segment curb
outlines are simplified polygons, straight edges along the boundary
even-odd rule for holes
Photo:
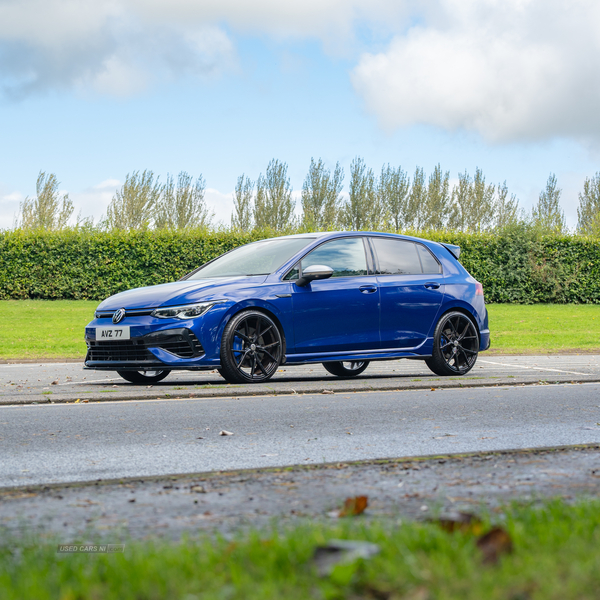
[[[231,398],[272,396],[290,396],[330,394],[406,391],[422,390],[439,391],[446,389],[462,389],[488,387],[515,387],[537,385],[600,383],[600,377],[591,376],[586,378],[578,378],[554,377],[546,379],[505,378],[458,381],[454,379],[448,380],[433,379],[407,382],[385,381],[374,383],[363,380],[353,380],[351,384],[340,381],[330,380],[309,387],[302,380],[293,386],[277,388],[264,385],[233,386],[221,385],[209,386],[202,389],[186,391],[184,393],[162,392],[159,387],[150,392],[146,391],[116,391],[111,393],[83,392],[69,394],[33,395],[21,398],[0,398],[0,406],[22,406],[20,405],[91,403],[123,401],[172,400]]]
[[[137,483],[141,484],[168,481],[178,481],[186,479],[203,480],[244,476],[248,480],[254,474],[278,473],[284,471],[323,471],[331,469],[338,470],[342,467],[376,466],[389,464],[418,463],[443,460],[461,460],[510,455],[523,456],[534,454],[592,450],[600,450],[600,444],[596,443],[585,444],[533,447],[510,449],[479,451],[382,458],[351,461],[344,461],[309,464],[295,464],[273,467],[267,467],[213,471],[204,471],[185,473],[175,473],[142,477],[136,476],[117,478],[76,481],[59,483],[44,483],[29,485],[0,487],[0,497],[22,492],[38,492],[68,488],[83,488],[91,486],[127,485]]]

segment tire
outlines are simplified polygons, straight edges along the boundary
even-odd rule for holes
[[[338,377],[349,378],[357,376],[366,370],[369,364],[369,361],[354,361],[352,362],[326,362],[322,363],[325,369],[330,373]]]
[[[475,364],[479,350],[479,337],[477,329],[471,318],[461,312],[453,311],[442,316],[437,325],[434,333],[432,357],[425,360],[427,365],[433,373],[443,376],[456,376],[464,375],[470,371]]]
[[[131,383],[141,385],[147,385],[159,382],[168,376],[171,370],[148,370],[146,371],[116,371],[120,376]]]
[[[248,310],[236,314],[227,324],[224,330],[221,342],[221,367],[218,371],[224,379],[231,383],[261,383],[270,379],[275,373],[280,365],[283,354],[283,339],[275,322],[264,313],[253,310]]]

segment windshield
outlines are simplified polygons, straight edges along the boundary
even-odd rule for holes
[[[283,239],[265,240],[240,247],[227,253],[208,263],[186,278],[190,280],[217,277],[264,275],[274,272],[286,262],[300,250],[314,240],[314,238],[291,238]]]

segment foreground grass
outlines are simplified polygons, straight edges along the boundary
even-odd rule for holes
[[[242,534],[232,541],[206,536],[198,541],[126,543],[124,554],[57,554],[54,543],[0,543],[0,596],[3,600],[88,599],[118,600],[207,599],[217,598],[246,599],[366,598],[427,600],[440,599],[480,600],[484,599],[539,600],[597,599],[600,586],[600,501],[594,500],[568,506],[559,501],[550,501],[541,508],[515,507],[493,517],[493,521],[500,521],[513,539],[514,552],[505,554],[496,565],[484,565],[473,535],[468,533],[447,533],[432,523],[367,523],[360,517],[326,526],[305,526],[283,532]],[[331,539],[363,540],[380,545],[381,552],[373,558],[336,566],[329,575],[318,576],[312,558],[315,548]]]
[[[580,351],[600,351],[600,306],[592,305],[488,305],[492,342],[492,351],[507,353],[552,353]],[[93,317],[93,313],[98,303],[94,301],[50,301],[26,300],[22,301],[0,301],[0,313],[2,320],[0,331],[0,359],[77,358],[81,359],[85,356],[84,327]]]

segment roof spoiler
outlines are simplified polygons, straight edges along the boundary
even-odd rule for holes
[[[460,256],[461,250],[459,246],[451,244],[443,243],[442,244],[443,246],[447,248],[454,257],[458,260]]]

